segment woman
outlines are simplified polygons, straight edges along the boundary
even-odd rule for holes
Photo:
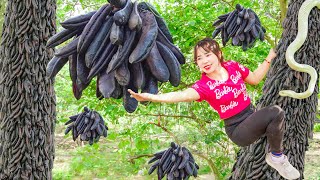
[[[263,79],[267,72],[271,62],[276,55],[272,48],[264,61],[254,72],[234,61],[224,61],[222,53],[217,42],[210,38],[205,38],[197,43],[194,49],[194,60],[202,72],[202,77],[192,87],[180,92],[173,92],[155,95],[147,93],[136,93],[129,89],[131,96],[139,101],[147,101],[171,103],[179,102],[200,101],[205,100],[219,113],[220,118],[224,120],[226,133],[231,140],[236,144],[240,146],[248,146],[262,136],[266,135],[268,140],[270,151],[266,156],[266,161],[269,165],[277,170],[282,177],[289,179],[296,179],[300,177],[300,172],[290,164],[287,158],[282,152],[283,127],[284,121],[284,111],[278,106],[274,105],[266,107],[260,110],[256,111],[252,105],[246,90],[245,82],[249,84],[256,85]]]

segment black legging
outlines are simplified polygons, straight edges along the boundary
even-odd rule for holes
[[[236,144],[240,146],[247,146],[251,144],[259,138],[265,134],[269,143],[271,152],[282,152],[283,129],[284,115],[284,111],[279,106],[275,105],[266,107],[256,111],[252,105],[250,105],[244,110],[238,114],[230,118],[224,120],[225,124],[225,129],[227,134],[232,141]]]

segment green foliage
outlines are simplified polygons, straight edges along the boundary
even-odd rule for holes
[[[73,153],[73,157],[70,163],[70,167],[68,171],[60,172],[54,172],[54,179],[68,180],[69,179],[86,179],[101,178],[110,180],[113,179],[123,179],[137,173],[139,167],[145,163],[145,160],[140,160],[133,164],[127,161],[127,157],[120,153],[118,153],[118,148],[112,147],[107,143],[102,145],[96,144],[92,146],[86,145],[84,147],[80,147]]]
[[[319,124],[315,124],[314,128],[314,132],[320,132],[320,124],[318,123]]]

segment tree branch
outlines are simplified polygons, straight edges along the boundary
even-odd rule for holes
[[[173,133],[165,127],[161,125],[160,121],[161,117],[158,118],[158,123],[150,122],[148,123],[151,124],[152,124],[158,127],[159,127],[164,131],[168,133],[172,138],[173,136],[173,138],[177,144],[181,144],[180,143],[178,139],[174,134],[175,133]]]
[[[287,0],[280,0],[280,14],[281,12],[280,17],[280,23],[282,24],[286,16],[287,11],[288,7]]]
[[[144,157],[150,157],[148,158],[155,156],[152,154],[143,154],[135,156],[129,158],[128,161],[133,164],[134,164],[134,160]]]
[[[202,121],[200,119],[196,118],[196,116],[193,110],[190,108],[189,111],[192,115],[194,118],[195,116],[194,120],[201,126],[198,127],[207,133],[208,132],[207,129],[203,128],[203,126],[200,121]],[[210,121],[209,121],[205,121],[203,122],[210,123]]]
[[[230,8],[234,9],[235,7],[234,7],[234,1],[232,1],[231,3],[225,0],[222,0],[222,2],[226,3]],[[232,3],[232,4],[231,4]]]
[[[192,115],[191,116],[177,115],[160,114],[148,114],[138,115],[140,116],[152,116],[159,117],[157,116],[166,117],[179,118],[183,118],[192,119],[196,121],[198,123],[199,123],[199,119],[197,118],[196,117],[192,111],[190,111]],[[206,123],[210,123],[210,121],[208,120],[201,120]],[[126,116],[137,116],[137,115],[129,114]]]
[[[265,40],[274,48],[275,48],[277,44],[275,43],[278,43],[274,41],[276,40],[272,40],[272,38],[266,34],[265,35]]]
[[[193,149],[191,149],[192,153],[202,158],[203,159],[205,159],[207,161],[210,168],[214,174],[216,180],[217,179],[223,179],[223,175],[219,172],[218,168],[216,167],[214,163],[210,158],[198,151]]]
[[[157,116],[166,117],[181,118],[195,119],[191,116],[178,115],[174,115],[160,114],[143,114],[143,116],[152,116],[159,117]],[[130,114],[127,116],[134,116],[136,115],[132,115]]]

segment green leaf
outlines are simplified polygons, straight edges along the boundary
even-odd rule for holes
[[[120,149],[122,149],[129,145],[130,145],[130,141],[126,140],[123,140],[119,142],[118,147]]]

